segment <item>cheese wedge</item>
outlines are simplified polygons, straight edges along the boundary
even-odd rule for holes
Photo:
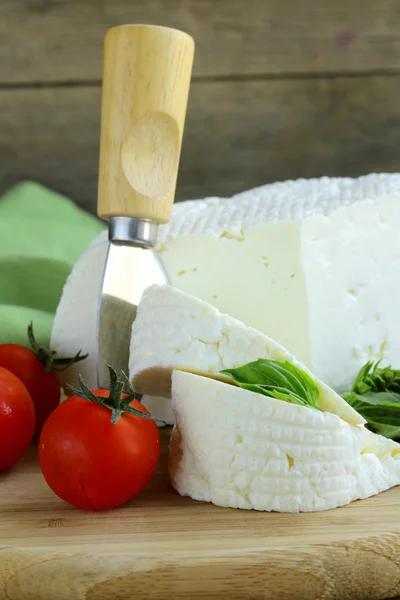
[[[277,342],[237,320],[221,313],[214,307],[207,303],[167,285],[156,285],[148,287],[142,297],[132,329],[129,372],[135,389],[140,393],[151,395],[171,396],[171,371],[176,368],[207,375],[220,376],[220,370],[238,367],[260,358],[283,362],[287,360],[312,375],[306,367]],[[319,405],[322,410],[338,415],[350,423],[362,424],[366,421],[344,400],[340,396],[321,381],[316,380],[320,391]]]
[[[350,425],[335,415],[274,399],[211,379],[176,370],[172,374],[172,404],[176,420],[170,444],[169,471],[172,484],[180,494],[201,501],[211,502],[219,506],[236,508],[286,512],[317,511],[338,507],[358,499],[367,498],[400,483],[400,444],[369,432],[364,428]]]

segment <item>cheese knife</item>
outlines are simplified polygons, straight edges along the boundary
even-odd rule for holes
[[[108,387],[109,381],[108,363],[118,370],[127,369],[131,329],[143,291],[150,285],[167,283],[167,277],[153,249],[156,245],[158,226],[169,221],[172,212],[194,53],[194,41],[188,34],[174,29],[148,25],[125,25],[112,28],[107,32],[104,43],[100,153],[98,196],[98,216],[108,220],[109,242],[100,293],[97,318],[97,378],[99,387]]]

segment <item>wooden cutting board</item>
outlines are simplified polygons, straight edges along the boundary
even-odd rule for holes
[[[317,600],[376,599],[393,597],[400,593],[400,488],[392,489],[373,498],[331,511],[295,515],[224,509],[182,498],[171,489],[165,469],[169,430],[163,430],[163,456],[158,473],[143,493],[123,508],[101,513],[89,513],[70,508],[52,493],[41,476],[34,448],[10,471],[0,476],[0,600],[93,600],[188,599]]]

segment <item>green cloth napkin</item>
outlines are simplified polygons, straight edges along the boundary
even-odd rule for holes
[[[35,336],[41,344],[48,344],[54,315],[66,280],[75,262],[90,243],[105,227],[102,222],[79,208],[69,199],[34,182],[23,182],[8,190],[0,199],[0,343],[15,343],[27,345],[27,324],[33,320]]]

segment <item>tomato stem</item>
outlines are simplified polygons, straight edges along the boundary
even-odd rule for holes
[[[88,354],[81,355],[81,349],[74,357],[68,358],[56,358],[57,353],[50,349],[39,345],[35,338],[33,331],[33,323],[31,322],[28,326],[28,337],[31,347],[39,361],[43,364],[46,373],[53,371],[58,371],[58,372],[66,370],[70,366],[87,358]]]
[[[96,395],[88,388],[80,374],[79,379],[80,390],[68,385],[67,386],[71,393],[83,399],[91,401],[104,407],[111,411],[111,420],[113,424],[116,424],[124,413],[131,414],[139,417],[158,422],[162,424],[166,422],[134,408],[130,404],[136,397],[135,391],[127,375],[122,371],[122,380],[118,379],[117,371],[107,364],[110,376],[110,392],[107,398]],[[129,387],[130,393],[125,396],[124,391],[125,384]]]

